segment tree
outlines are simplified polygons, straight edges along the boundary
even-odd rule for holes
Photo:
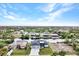
[[[60,33],[58,33],[60,37],[61,35],[61,39],[65,39],[68,38],[68,33],[66,32],[59,32]]]
[[[24,39],[24,35],[22,34],[20,38],[23,40]]]
[[[6,40],[5,43],[9,44],[13,42],[15,40],[11,39],[10,40]]]
[[[22,39],[29,39],[29,35],[23,35],[22,33],[21,38]]]
[[[29,39],[29,35],[25,35],[24,37],[25,39]]]
[[[72,35],[72,41],[71,39],[73,49],[75,50],[76,48],[76,43],[77,43],[75,34]]]

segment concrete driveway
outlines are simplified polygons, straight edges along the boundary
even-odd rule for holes
[[[30,57],[31,56],[38,56],[39,54],[40,46],[35,46],[37,45],[31,47]]]

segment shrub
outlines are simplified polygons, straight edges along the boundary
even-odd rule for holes
[[[59,54],[57,52],[53,52],[52,56],[55,56]]]
[[[76,55],[79,55],[79,52],[76,52]]]
[[[76,51],[76,55],[79,55],[79,46],[77,46],[73,49]]]
[[[62,56],[66,55],[66,52],[64,51],[60,51],[58,54]]]
[[[79,52],[79,48],[75,48],[75,51]]]
[[[7,53],[7,49],[6,48],[2,48],[1,50],[0,48],[0,56],[2,56],[6,54]]]
[[[77,49],[76,44],[73,44],[72,46],[75,51]]]

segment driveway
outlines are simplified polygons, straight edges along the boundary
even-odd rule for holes
[[[38,56],[39,54],[40,46],[35,46],[37,45],[31,47],[30,57],[31,56]]]

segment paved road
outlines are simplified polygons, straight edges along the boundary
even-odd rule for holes
[[[38,56],[39,54],[39,52],[40,46],[33,46],[32,45],[31,50],[30,56]]]
[[[52,39],[48,39],[45,41],[52,43],[62,42],[66,42],[65,41],[64,39],[58,39],[54,40]]]

